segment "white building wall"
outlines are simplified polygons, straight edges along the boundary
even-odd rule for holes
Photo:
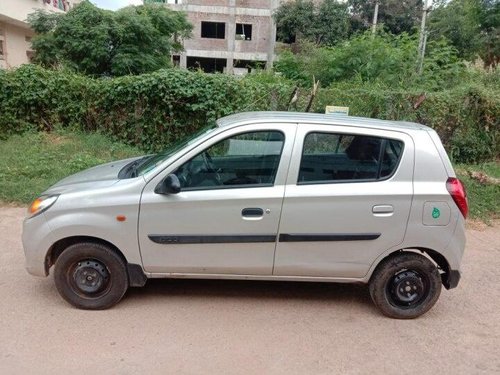
[[[2,43],[3,54],[0,55],[0,68],[12,68],[29,62],[28,53],[31,47],[30,39],[34,34],[27,22],[28,15],[38,10],[42,10],[59,13],[64,13],[64,10],[59,9],[59,0],[55,4],[54,0],[47,2],[44,0],[0,0],[0,43]],[[68,10],[82,0],[65,0],[65,9]]]

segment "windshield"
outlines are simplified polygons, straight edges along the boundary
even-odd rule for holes
[[[162,163],[176,152],[185,147],[195,142],[209,132],[213,130],[214,126],[208,126],[191,135],[181,139],[171,145],[160,153],[153,155],[146,160],[138,166],[136,172],[136,176],[142,175],[152,170]]]

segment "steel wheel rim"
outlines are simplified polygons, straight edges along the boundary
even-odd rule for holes
[[[429,294],[430,284],[428,277],[416,270],[410,269],[405,269],[397,272],[389,281],[387,287],[387,295],[390,303],[398,308],[409,309],[417,307],[426,299]]]
[[[67,275],[69,283],[74,292],[84,298],[98,298],[105,294],[109,291],[111,284],[111,274],[109,270],[103,262],[94,258],[87,259],[83,259],[76,262],[69,269]]]

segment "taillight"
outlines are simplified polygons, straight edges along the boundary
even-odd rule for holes
[[[465,219],[468,213],[468,203],[467,196],[464,185],[462,183],[459,179],[450,177],[447,181],[446,184],[447,189]]]

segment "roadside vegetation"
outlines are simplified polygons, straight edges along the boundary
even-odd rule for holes
[[[26,204],[33,200],[40,193],[59,180],[69,175],[90,167],[110,161],[139,155],[142,153],[137,149],[112,140],[99,133],[85,133],[77,131],[72,132],[59,130],[50,133],[44,132],[28,132],[21,135],[15,135],[6,140],[0,142],[0,201]]]

